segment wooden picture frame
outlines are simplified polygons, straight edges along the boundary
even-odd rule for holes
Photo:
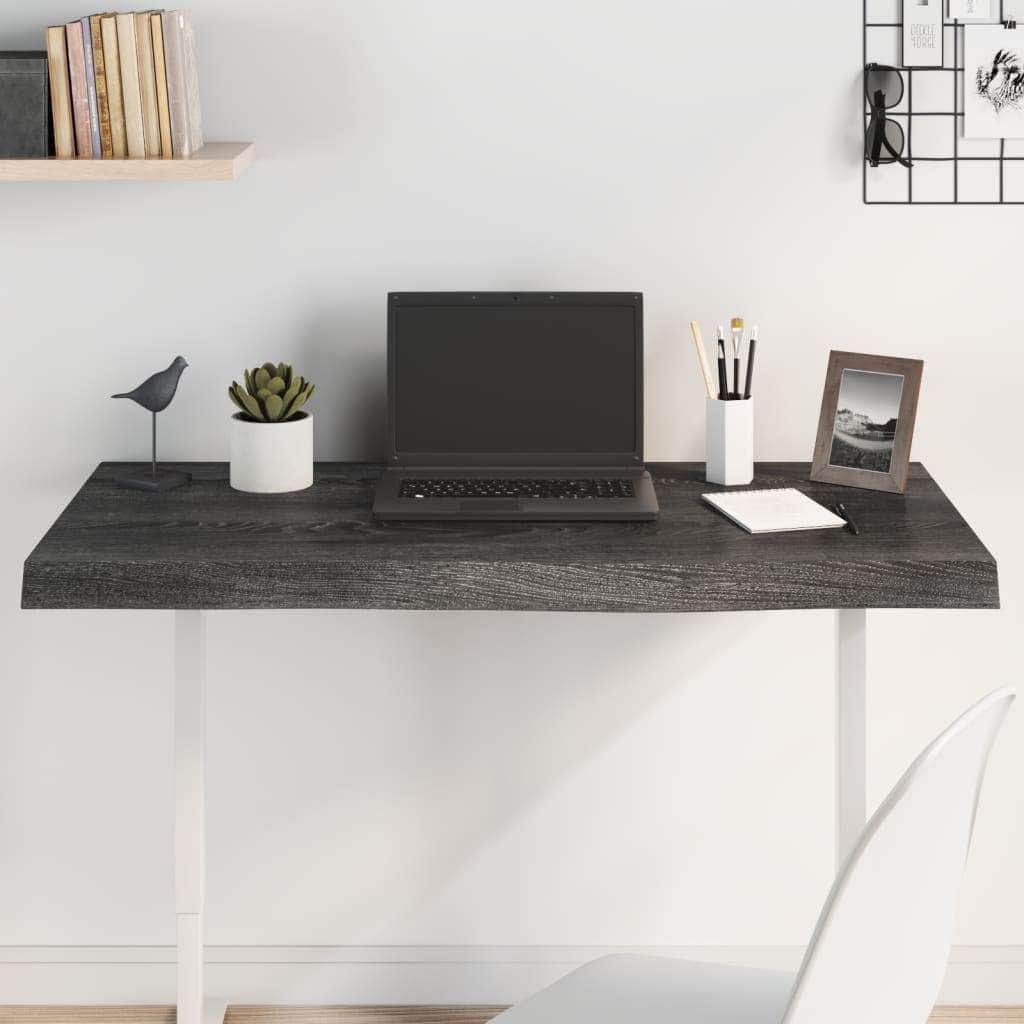
[[[899,493],[905,493],[924,363],[920,360],[838,351],[831,351],[829,358],[810,479],[833,484]]]

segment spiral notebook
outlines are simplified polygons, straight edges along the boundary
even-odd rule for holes
[[[846,521],[796,489],[781,488],[777,489],[711,493],[702,495],[703,499],[739,526],[753,534],[837,528],[845,527]]]

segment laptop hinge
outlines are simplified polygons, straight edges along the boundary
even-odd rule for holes
[[[515,477],[519,473],[548,473],[554,475],[565,473],[599,474],[604,473],[642,473],[645,469],[644,464],[587,465],[574,464],[562,465],[500,466],[491,464],[475,465],[430,465],[392,464],[387,467],[389,471],[399,471],[405,473],[421,473],[425,475],[472,473],[484,472],[497,476]]]

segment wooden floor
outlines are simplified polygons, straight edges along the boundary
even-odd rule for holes
[[[486,1024],[503,1008],[494,1006],[468,1007],[287,1007],[238,1005],[229,1007],[225,1024]],[[5,1024],[176,1024],[174,1007],[37,1006],[0,1006],[0,1023]],[[1024,1024],[1024,1006],[1008,1007],[939,1007],[933,1015],[929,1024]]]
[[[455,1007],[420,1007],[264,1006],[236,1005],[228,1008],[224,1024],[485,1024],[502,1010],[501,1006]],[[162,1006],[0,1006],[0,1024],[175,1024],[175,1008]]]
[[[236,1005],[228,1008],[224,1024],[485,1024],[501,1011],[504,1007],[428,1007],[254,1006]],[[175,1008],[161,1006],[115,1007],[101,1006],[0,1006],[0,1023],[5,1024],[175,1024]]]

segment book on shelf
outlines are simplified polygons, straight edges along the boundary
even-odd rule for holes
[[[150,10],[137,12],[109,12],[93,14],[46,30],[55,153],[61,158],[108,159],[164,159],[193,156],[204,144],[195,31],[190,12],[183,10]]]
[[[84,159],[92,159],[92,130],[86,74],[83,33],[81,23],[75,20],[65,26],[65,34],[67,49],[76,152],[78,157]]]
[[[129,159],[145,159],[146,152],[141,92],[134,15],[127,13],[115,14],[120,62],[122,91],[128,153]]]
[[[109,160],[113,155],[111,131],[110,109],[107,88],[105,56],[103,46],[100,15],[94,15],[84,20],[88,21],[93,58],[94,80],[97,103],[98,127],[101,157]]]
[[[55,152],[58,159],[74,159],[76,154],[66,36],[65,26],[47,27],[46,34]]]
[[[161,154],[164,159],[173,157],[173,147],[167,85],[167,77],[163,36],[162,16],[160,12],[152,12],[150,16],[157,95],[157,104]]]
[[[198,58],[192,17],[189,11],[180,12],[184,35],[184,46],[186,70],[186,87],[189,112],[189,128],[191,135],[191,147],[194,152],[202,148],[204,141],[202,124],[198,69]]]
[[[116,159],[124,159],[128,158],[127,140],[120,67],[120,58],[117,33],[116,19],[114,15],[103,15],[100,19],[104,53],[112,142],[112,156]]]
[[[102,146],[100,132],[98,98],[96,84],[94,53],[90,23],[88,18],[82,18],[79,22],[82,32],[85,69],[85,83],[87,91],[89,110],[92,159],[102,159]]]
[[[162,18],[169,108],[174,157],[191,157],[202,145],[201,125],[198,129],[192,123],[198,108],[198,91],[193,79],[195,63],[191,18],[183,11],[169,11],[163,13]]]
[[[161,154],[156,79],[150,11],[134,14],[136,44],[137,50],[145,150],[146,158],[160,158]]]

